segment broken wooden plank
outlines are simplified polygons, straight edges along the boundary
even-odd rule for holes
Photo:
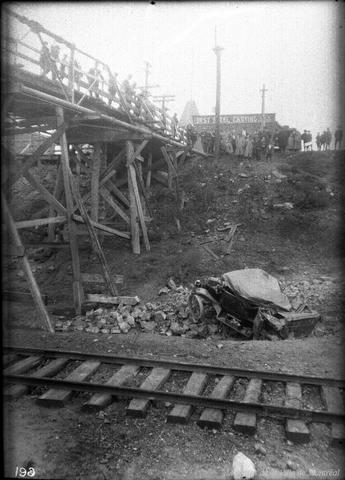
[[[27,303],[27,302],[31,303],[32,301],[32,297],[31,293],[27,292],[13,291],[9,291],[5,290],[2,292],[3,296],[3,300],[7,301],[16,302]],[[48,305],[48,296],[44,294],[41,294],[42,302],[43,300],[44,305]]]
[[[207,246],[206,245],[202,245],[202,248],[207,252],[214,258],[217,260],[218,260],[221,258]]]
[[[136,375],[140,369],[140,366],[130,365],[123,365],[104,385],[116,386],[120,386],[122,385]],[[98,393],[92,396],[83,406],[83,410],[98,410],[106,407],[116,398],[110,394]]]
[[[40,363],[41,359],[41,357],[35,356],[31,356],[23,359],[6,368],[3,372],[4,375],[18,375],[26,372]]]
[[[310,441],[310,432],[305,422],[301,420],[295,419],[286,419],[286,436],[288,440],[298,443],[302,443]],[[286,385],[286,395],[285,406],[289,408],[302,408],[302,389],[300,384],[296,383],[288,382]]]
[[[175,405],[171,412],[168,414],[167,421],[171,423],[186,424],[191,416],[193,410],[193,406],[191,405],[177,404],[179,405]],[[207,375],[202,373],[194,372],[189,379],[187,384],[183,391],[184,394],[193,395],[199,395],[203,390],[206,384],[207,379]]]
[[[100,274],[85,273],[81,273],[81,276],[82,282],[89,283],[104,284],[105,282],[104,277]],[[117,284],[122,284],[124,280],[124,276],[122,275],[111,275],[112,281]]]
[[[67,401],[72,397],[73,391],[69,390],[57,389],[50,389],[42,395],[37,399],[37,403],[44,406],[49,406],[60,407],[64,406]],[[98,368],[102,362],[96,361],[86,361],[81,364],[66,377],[66,380],[76,382],[82,381],[86,381]]]
[[[36,371],[30,376],[37,378],[54,376],[61,370],[65,367],[69,360],[63,357],[61,358],[57,358],[51,361],[43,367]],[[4,397],[10,399],[18,398],[22,395],[28,392],[30,387],[22,384],[23,385],[11,385],[4,388],[3,393]]]
[[[219,409],[209,408],[203,409],[203,411],[197,423],[200,427],[215,428],[217,429],[221,427],[223,421],[224,415],[223,411]],[[235,377],[231,376],[223,376],[213,390],[209,398],[225,399],[228,395],[235,380]]]
[[[92,303],[109,304],[114,304],[116,305],[121,303],[125,305],[135,305],[140,302],[140,300],[138,296],[107,296],[99,294],[87,294],[87,301]]]
[[[170,370],[168,369],[158,367],[153,369],[150,374],[140,386],[141,389],[145,389],[154,391],[160,388],[169,377],[170,375]],[[150,403],[150,399],[132,399],[129,404],[126,411],[127,415],[134,417],[143,418],[145,417]]]
[[[239,412],[235,415],[234,424],[234,429],[246,434],[254,434],[256,430],[256,414],[254,413]],[[262,384],[262,380],[255,378],[249,381],[245,394],[243,401],[243,403],[257,403],[260,395]]]
[[[344,404],[341,393],[337,387],[331,387],[323,386],[321,389],[321,394],[326,407],[328,412],[337,413],[343,416],[345,415]],[[344,423],[337,423],[333,422],[331,425],[331,432],[332,444],[342,444],[345,439],[345,427]]]

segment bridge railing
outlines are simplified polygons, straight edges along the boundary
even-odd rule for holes
[[[104,104],[126,114],[131,123],[142,123],[168,137],[186,143],[186,133],[184,129],[178,127],[166,112],[154,104],[144,92],[137,92],[126,80],[120,85],[117,79],[117,75],[110,70],[109,66],[102,61],[79,49],[73,44],[46,29],[38,23],[14,12],[5,7],[4,11],[20,24],[29,28],[23,38],[17,38],[12,35],[6,36],[2,44],[3,56],[10,65],[49,80],[59,87],[62,94],[68,101],[80,105],[85,104],[92,96]],[[11,28],[10,31],[19,31],[20,29]]]

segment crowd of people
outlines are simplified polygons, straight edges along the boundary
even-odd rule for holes
[[[180,141],[185,141],[186,137],[184,129],[180,128],[176,112],[171,119],[167,114],[167,109],[160,109],[149,100],[147,92],[137,86],[136,82],[132,82],[132,75],[128,75],[121,84],[117,79],[118,74],[112,72],[104,65],[96,61],[94,65],[87,71],[83,72],[78,62],[74,58],[73,67],[73,77],[72,79],[75,90],[80,91],[81,85],[88,92],[89,96],[103,102],[105,97],[108,106],[115,104],[115,106],[129,115],[137,118],[147,125],[163,134],[168,135]],[[69,53],[60,52],[60,45],[53,44],[49,47],[47,42],[43,42],[40,53],[39,62],[41,70],[41,76],[62,83],[70,77],[70,68]]]
[[[252,159],[260,160],[264,158],[267,159],[271,159],[273,154],[274,146],[274,136],[267,130],[254,132],[253,134],[249,134],[244,130],[238,133],[234,130],[226,135],[222,135],[220,147],[223,153],[232,154],[241,159]],[[202,131],[200,135],[203,149],[205,153],[214,153],[215,143],[215,131]]]
[[[321,134],[319,132],[316,137],[316,143],[318,151],[326,151],[331,149],[331,144],[333,136],[329,128],[326,128],[328,129]],[[334,134],[334,150],[339,150],[342,148],[343,132],[343,131],[340,125],[339,124]]]

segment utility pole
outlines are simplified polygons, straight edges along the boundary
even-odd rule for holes
[[[149,89],[153,88],[157,88],[160,86],[158,85],[149,85],[149,76],[151,72],[151,69],[152,65],[147,61],[145,61],[145,83],[144,87],[138,87],[141,88],[144,92],[147,97],[149,94]]]
[[[263,84],[263,88],[260,91],[262,95],[261,115],[261,129],[264,130],[265,124],[265,92],[268,90],[265,88],[265,84]]]
[[[217,45],[216,30],[215,32],[215,46],[213,49],[216,55],[216,95],[215,118],[215,151],[216,157],[219,157],[220,149],[220,107],[221,85],[221,53],[223,48]]]

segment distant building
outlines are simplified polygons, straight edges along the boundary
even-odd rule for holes
[[[182,114],[179,122],[179,126],[184,127],[188,125],[189,124],[193,124],[193,117],[195,116],[199,116],[199,112],[195,102],[194,100],[189,100],[186,104]]]
[[[241,114],[239,115],[220,115],[220,133],[224,135],[235,130],[236,134],[244,130],[249,134],[253,133],[261,129],[262,119],[262,114]],[[215,131],[215,115],[195,115],[193,117],[193,124],[198,132],[205,131]],[[272,131],[280,130],[282,128],[276,120],[276,113],[267,113],[264,115],[265,121],[265,129]]]

